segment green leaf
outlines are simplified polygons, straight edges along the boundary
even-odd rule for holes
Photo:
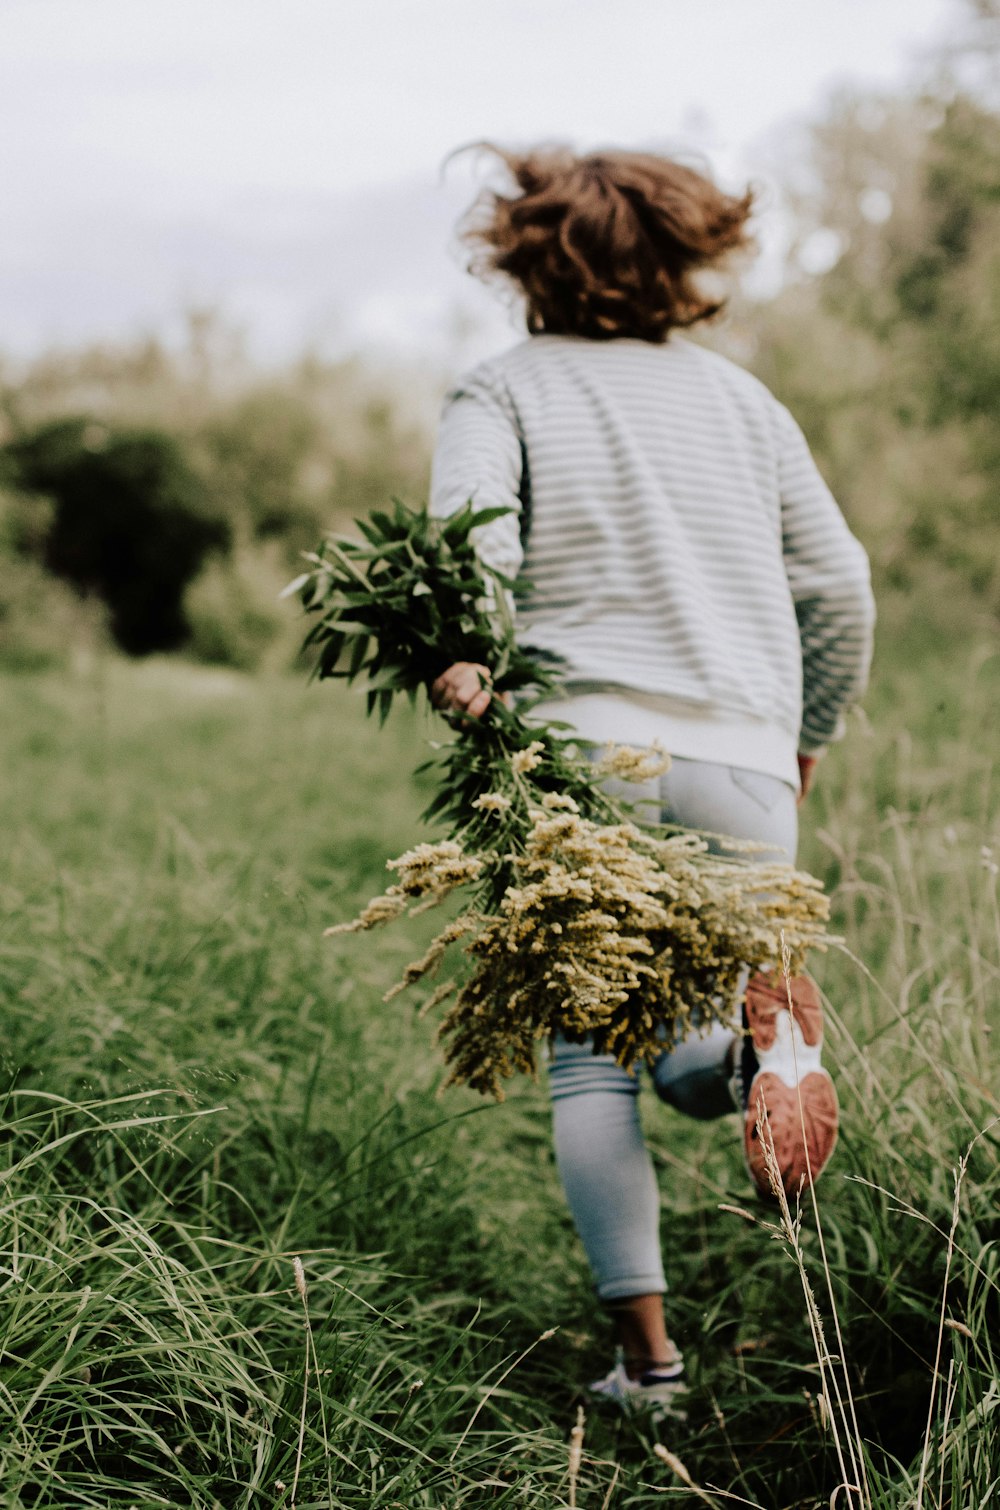
[[[371,524],[380,530],[384,538],[393,538],[393,522],[388,514],[380,511],[372,511],[368,516]]]
[[[380,545],[384,537],[382,531],[367,521],[362,519],[356,519],[355,522],[362,534],[374,545]]]
[[[305,572],[296,577],[283,588],[279,594],[279,601],[286,599],[299,593],[312,578],[312,572]]]
[[[397,667],[393,669],[387,669],[374,676],[369,675],[369,685],[372,691],[381,691],[385,690],[398,691],[406,690],[410,679],[405,668]]]
[[[346,674],[349,680],[354,680],[362,669],[370,640],[368,634],[360,634],[354,639],[351,649],[349,662]]]
[[[473,513],[471,517],[470,526],[473,529],[492,522],[497,519],[514,513],[516,511],[510,506],[491,506]]]

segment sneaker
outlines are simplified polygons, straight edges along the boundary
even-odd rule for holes
[[[643,1414],[656,1423],[668,1417],[684,1420],[683,1398],[687,1392],[682,1359],[679,1354],[675,1362],[646,1372],[637,1379],[630,1379],[621,1359],[607,1376],[590,1384],[587,1392],[598,1398],[615,1403],[626,1415]]]
[[[793,977],[787,984],[784,974],[758,974],[748,983],[743,1010],[745,1034],[737,1068],[737,1086],[744,1119],[744,1151],[749,1172],[759,1195],[775,1198],[761,1140],[764,1110],[783,1189],[789,1198],[797,1196],[805,1182],[815,1181],[831,1156],[837,1140],[838,1102],[832,1080],[820,1063],[823,1029],[821,1002],[816,984],[807,976]]]

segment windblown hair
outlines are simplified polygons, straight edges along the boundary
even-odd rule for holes
[[[726,194],[701,173],[669,159],[639,152],[603,151],[580,156],[559,147],[516,153],[483,143],[506,167],[520,192],[512,195],[487,189],[467,217],[460,235],[474,249],[469,270],[481,277],[503,274],[524,292],[528,329],[533,333],[571,334],[597,340],[631,337],[663,343],[673,327],[688,327],[717,313],[725,301],[699,289],[696,274],[752,243],[746,226],[753,206],[749,189],[741,198]]]

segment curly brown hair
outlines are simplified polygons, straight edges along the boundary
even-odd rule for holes
[[[597,340],[631,337],[663,343],[673,327],[688,327],[719,312],[725,301],[698,289],[695,273],[718,263],[727,253],[752,245],[747,226],[754,198],[749,190],[740,197],[725,194],[705,175],[668,158],[645,153],[611,150],[578,156],[563,147],[541,148],[517,154],[484,142],[477,146],[500,159],[519,188],[515,195],[485,190],[462,225],[461,238],[474,248],[469,270],[484,278],[499,273],[513,281],[525,295],[528,329],[533,333],[571,334]]]

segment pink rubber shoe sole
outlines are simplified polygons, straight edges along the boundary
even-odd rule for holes
[[[819,1060],[823,1036],[822,1009],[817,986],[806,976],[791,979],[791,1011],[784,977],[758,975],[748,985],[746,999],[747,1028],[759,1066],[748,1089],[744,1126],[744,1151],[750,1175],[760,1195],[773,1198],[772,1179],[765,1156],[764,1139],[771,1138],[778,1174],[786,1195],[793,1199],[810,1180],[815,1181],[829,1160],[837,1140],[839,1113],[835,1087]]]

